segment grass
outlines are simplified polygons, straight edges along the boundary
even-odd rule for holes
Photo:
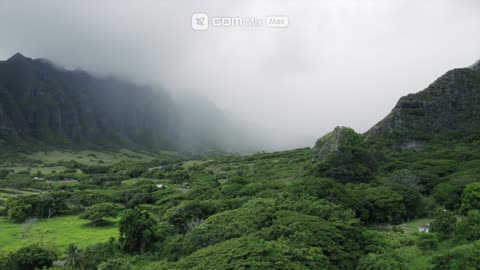
[[[184,168],[190,168],[194,166],[203,164],[209,161],[207,160],[187,160],[189,161],[184,161],[182,164]]]
[[[407,223],[405,223],[398,225],[398,227],[403,229],[406,233],[411,233],[418,232],[420,226],[425,224],[429,224],[434,219],[428,218],[424,218],[422,219],[417,219]]]
[[[56,163],[63,161],[75,161],[82,164],[89,165],[111,165],[121,161],[131,160],[138,161],[149,161],[155,158],[155,156],[151,154],[140,152],[135,152],[127,149],[123,149],[117,152],[103,152],[90,150],[78,151],[74,152],[65,150],[43,151],[21,156],[24,157],[17,161],[4,163],[0,166],[0,169],[12,170],[16,172],[25,171],[29,171],[33,173],[39,171],[44,174],[49,174],[54,171],[59,172],[63,171],[68,168],[61,166],[57,166]]]
[[[140,161],[146,161],[150,160],[154,158],[154,156],[141,153],[134,152],[129,150],[122,150],[118,152],[102,152],[89,150],[79,151],[81,152],[62,151],[54,150],[56,151],[38,152],[34,153],[27,156],[27,158],[32,160],[41,161],[44,163],[55,163],[61,161],[68,161],[73,160],[80,163],[88,165],[99,165],[101,160],[103,165],[110,165],[120,161],[126,160],[130,160],[134,159]]]
[[[132,178],[134,179],[130,179],[124,180],[121,182],[121,184],[127,186],[134,186],[141,183],[145,182],[149,182],[157,184],[165,184],[165,183],[158,179],[142,178]]]
[[[39,220],[31,225],[30,227],[24,224],[16,224],[9,221],[4,218],[0,218],[0,251],[13,251],[25,245],[35,243],[41,242],[50,246],[55,250],[62,254],[70,243],[75,243],[81,248],[97,243],[106,241],[111,237],[118,237],[117,219],[113,220],[108,226],[91,226],[87,220],[80,219],[78,216],[63,216],[43,220]]]

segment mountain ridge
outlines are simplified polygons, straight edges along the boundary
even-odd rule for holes
[[[177,104],[166,90],[149,86],[141,86],[129,81],[113,77],[98,77],[81,70],[67,70],[46,59],[34,59],[24,56],[19,52],[4,61],[0,61],[0,148],[16,145],[28,145],[78,146],[82,148],[97,147],[117,147],[140,148],[152,150],[207,151],[222,151],[228,147],[219,137],[227,135],[234,142],[237,138],[240,145],[242,142],[238,128],[228,123],[228,119],[212,104],[199,98],[181,106]],[[188,125],[193,117],[196,123],[194,127]]]
[[[313,163],[328,159],[332,153],[337,153],[343,148],[352,146],[352,137],[354,141],[353,145],[358,145],[360,141],[357,136],[362,136],[364,147],[370,146],[385,147],[396,150],[409,149],[419,150],[433,140],[446,140],[471,141],[480,140],[480,60],[468,67],[450,70],[433,82],[424,90],[401,97],[389,114],[363,134],[358,134],[352,129],[345,127],[336,127],[332,132],[328,133],[317,140],[313,148]]]
[[[436,137],[441,136],[448,138],[456,138],[468,136],[476,136],[480,130],[480,61],[467,68],[461,68],[450,70],[437,79],[422,91],[404,96],[400,99],[389,114],[365,133],[366,137],[373,141],[382,138],[397,140],[398,144],[404,148],[413,148]]]

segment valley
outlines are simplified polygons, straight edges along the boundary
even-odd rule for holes
[[[421,92],[401,98],[390,114],[364,134],[347,127],[337,127],[317,140],[314,146],[284,151],[237,154],[221,150],[208,140],[200,143],[200,150],[193,151],[201,140],[186,147],[161,147],[164,143],[176,141],[176,137],[158,126],[145,125],[140,129],[133,117],[126,132],[122,124],[105,128],[116,133],[113,137],[100,131],[106,127],[99,121],[84,122],[92,111],[78,112],[78,128],[50,118],[51,108],[70,116],[61,103],[42,103],[43,94],[31,95],[31,86],[22,86],[20,79],[6,79],[10,103],[0,100],[3,125],[0,159],[0,269],[16,270],[53,269],[121,270],[202,269],[263,269],[448,270],[478,269],[480,254],[480,132],[480,74],[477,65],[448,72]],[[53,68],[41,62],[16,55],[3,68]],[[64,76],[81,76],[75,73],[50,71],[53,85]],[[106,115],[114,122],[123,116],[114,110]],[[160,134],[168,135],[168,141],[158,141]],[[45,118],[30,118],[38,113],[45,114]],[[69,81],[70,89],[82,89]],[[47,91],[54,100],[59,93]],[[12,89],[23,88],[22,96]],[[60,92],[71,93],[59,87]]]

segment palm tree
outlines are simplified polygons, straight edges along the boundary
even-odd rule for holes
[[[83,256],[80,249],[74,244],[70,244],[67,248],[67,255],[65,263],[65,269],[83,270],[84,268],[83,260]]]

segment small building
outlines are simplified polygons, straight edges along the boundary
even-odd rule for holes
[[[421,225],[419,228],[419,232],[428,233],[429,233],[430,229],[430,227],[429,229],[430,224],[423,224],[425,225]]]

